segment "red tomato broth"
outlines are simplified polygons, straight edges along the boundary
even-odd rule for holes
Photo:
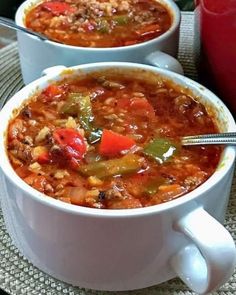
[[[27,11],[25,19],[25,26],[35,31],[44,34],[53,40],[63,44],[86,47],[97,47],[97,48],[126,46],[144,42],[160,36],[169,29],[172,23],[172,15],[164,5],[155,0],[94,0],[90,1],[82,0],[66,0],[60,1],[50,0],[41,2]]]
[[[213,174],[218,164],[222,150],[221,146],[180,147],[179,140],[181,136],[198,134],[215,133],[219,131],[212,118],[201,103],[186,90],[158,77],[154,80],[141,78],[135,75],[135,79],[129,75],[105,72],[69,79],[52,84],[48,88],[37,94],[23,106],[9,124],[7,147],[9,157],[12,165],[18,175],[31,186],[47,195],[62,201],[77,205],[95,208],[114,209],[139,208],[159,204],[174,199],[196,188]],[[163,138],[171,142],[176,149],[176,153],[165,161],[162,157],[155,159],[149,155],[153,148],[149,146],[157,138]],[[64,134],[59,140],[55,134]],[[112,140],[114,144],[114,154],[112,150]],[[52,100],[52,93],[56,94]]]

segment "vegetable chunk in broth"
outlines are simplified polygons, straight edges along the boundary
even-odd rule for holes
[[[221,146],[210,146],[184,147],[180,145],[180,136],[213,133],[218,133],[217,127],[203,105],[183,89],[158,76],[153,79],[146,79],[140,75],[129,73],[117,73],[106,71],[64,79],[49,85],[47,88],[36,94],[19,109],[17,114],[10,122],[8,127],[7,148],[10,161],[15,171],[28,185],[45,194],[59,200],[81,206],[105,209],[118,209],[137,208],[155,205],[175,199],[193,190],[210,177],[217,167],[222,150]]]
[[[46,35],[52,40],[69,45],[87,47],[115,47],[132,45],[150,40],[164,33],[170,28],[172,21],[171,15],[167,8],[156,0],[64,0],[60,1],[52,0],[42,2],[28,11],[26,15],[25,22],[26,27],[38,32]]]

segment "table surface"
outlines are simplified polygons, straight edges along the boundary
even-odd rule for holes
[[[15,30],[4,27],[1,27],[0,25],[0,48],[2,48],[8,45],[9,45],[16,40],[16,34]]]
[[[0,288],[12,295],[30,294],[31,295],[47,294],[90,295],[112,295],[116,294],[123,295],[191,295],[196,294],[189,290],[179,279],[175,279],[160,285],[141,290],[122,292],[102,292],[74,287],[59,281],[42,272],[35,267],[23,256],[19,252],[12,243],[10,238],[6,231],[1,211],[0,211],[0,282]],[[8,39],[1,38],[1,30],[0,33],[0,49],[2,44],[6,46],[0,50],[0,108],[9,97],[23,87],[23,83],[20,70],[17,43],[12,41],[15,39],[14,34]],[[197,80],[196,60],[198,49],[194,41],[193,26],[193,14],[185,11],[182,16],[179,52],[178,58],[184,69],[185,75],[193,79]],[[225,225],[236,241],[236,174],[232,187],[230,200],[226,218]],[[236,272],[225,285],[220,288],[217,292],[213,292],[214,295],[236,295]]]

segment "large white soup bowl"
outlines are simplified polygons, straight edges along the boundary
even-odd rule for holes
[[[178,276],[193,290],[201,294],[205,294],[217,288],[228,280],[233,272],[236,259],[235,244],[229,233],[221,224],[224,219],[230,191],[234,167],[235,155],[235,149],[230,146],[225,147],[219,164],[215,172],[208,180],[193,191],[179,198],[169,202],[144,208],[115,210],[87,208],[65,203],[46,196],[27,185],[14,171],[9,162],[6,149],[6,135],[8,123],[19,106],[31,96],[34,91],[45,88],[52,81],[61,79],[66,76],[93,72],[108,69],[132,75],[151,73],[168,79],[190,91],[214,114],[216,122],[222,132],[236,131],[235,123],[231,114],[222,102],[211,92],[197,83],[183,76],[164,70],[142,64],[109,62],[76,66],[65,70],[56,67],[46,71],[47,75],[33,82],[18,92],[9,100],[0,113],[1,118],[0,131],[0,164],[4,185],[4,195],[2,199],[2,207],[6,225],[14,243],[25,256],[36,266],[47,273],[61,280],[78,286],[100,290],[128,290],[142,288],[163,282]]]
[[[88,63],[108,61],[115,61],[134,62],[151,64],[160,67],[170,69],[177,72],[182,72],[182,68],[178,61],[173,57],[177,57],[179,37],[180,17],[180,12],[176,4],[171,0],[157,0],[166,6],[170,12],[172,17],[172,24],[168,31],[152,40],[134,45],[121,47],[105,48],[97,48],[79,47],[62,44],[50,41],[42,41],[35,37],[21,32],[17,32],[20,63],[24,82],[26,84],[40,77],[42,70],[50,66],[60,65],[71,66]],[[25,15],[32,5],[43,1],[41,0],[27,0],[17,9],[15,20],[17,25],[24,26]]]

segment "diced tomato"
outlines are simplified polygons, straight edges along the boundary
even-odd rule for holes
[[[132,139],[128,137],[114,132],[106,129],[104,129],[102,134],[101,143],[99,149],[100,154],[106,156],[110,157],[118,155],[123,151],[128,150],[135,145],[135,141]]]
[[[24,165],[25,166],[20,166],[15,169],[16,173],[22,178],[26,178],[31,173],[28,169],[28,167]]]
[[[137,174],[130,175],[130,177],[126,180],[124,180],[126,189],[130,194],[138,197],[144,194],[144,189],[146,188],[147,184],[150,179],[150,175],[146,173],[147,174],[141,173],[135,173]]]
[[[130,105],[130,99],[125,97],[126,98],[120,98],[117,102],[117,107],[120,108],[124,109],[128,109],[128,108]]]
[[[63,94],[63,91],[59,86],[55,85],[49,85],[43,92],[43,93],[46,97],[47,101],[52,101],[54,98],[59,96]]]
[[[155,115],[155,111],[151,104],[150,104],[146,98],[136,98],[132,100],[131,99],[130,107],[133,109],[139,110],[143,113],[142,114],[146,115],[150,117],[154,117]]]
[[[81,134],[74,129],[72,128],[62,128],[60,129],[56,129],[53,134],[53,137],[57,144],[62,147],[66,154],[68,158],[82,159],[86,151],[86,146],[85,141]]]
[[[75,8],[64,2],[56,1],[52,1],[48,2],[42,3],[42,7],[47,10],[51,12],[55,15],[59,15],[69,13],[71,13],[75,11]]]
[[[47,152],[44,152],[38,156],[37,161],[41,164],[46,164],[50,162],[50,157],[49,152],[45,151]]]
[[[140,184],[138,185],[143,185],[150,179],[150,175],[146,173],[145,174],[143,173],[137,173],[131,176],[130,177],[129,179],[131,180],[130,183],[133,187],[133,183]]]
[[[151,116],[151,117],[155,116],[155,111],[151,104],[150,104],[146,98],[138,97],[133,98],[135,99],[123,98],[119,99],[117,102],[117,107],[120,108],[128,110],[134,110],[141,111],[139,112],[143,115]]]

